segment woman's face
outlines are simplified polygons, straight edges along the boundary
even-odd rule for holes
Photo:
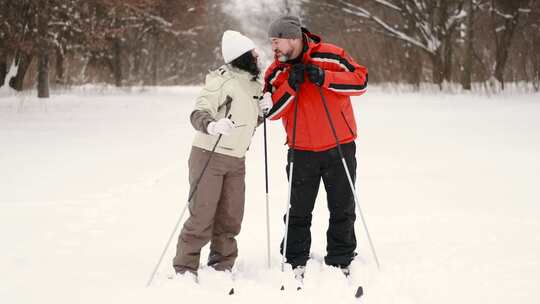
[[[257,51],[255,50],[257,49],[253,49],[251,52],[253,57],[255,58],[256,62],[258,62],[259,55]]]

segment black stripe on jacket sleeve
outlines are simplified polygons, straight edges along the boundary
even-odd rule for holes
[[[329,84],[328,88],[333,90],[340,91],[361,91],[366,89],[368,81],[368,76],[366,73],[366,78],[363,84],[362,85],[354,84],[341,84],[333,83]]]
[[[267,115],[268,118],[272,118],[278,114],[287,106],[290,101],[292,97],[292,95],[287,92],[285,92],[283,96],[277,101]]]
[[[326,61],[333,62],[339,64],[343,66],[350,72],[354,72],[356,69],[348,60],[336,54],[332,53],[317,52],[310,55],[312,56],[310,57],[316,61]]]

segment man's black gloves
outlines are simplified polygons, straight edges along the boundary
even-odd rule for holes
[[[306,66],[306,70],[308,75],[309,80],[316,85],[320,87],[324,84],[325,76],[325,74],[324,70],[317,66],[312,64]]]
[[[290,68],[288,82],[292,89],[293,88],[296,92],[300,85],[305,82],[304,72],[307,72],[309,80],[313,83],[318,86],[323,86],[325,78],[325,74],[324,70],[317,66],[312,64],[308,65],[299,64],[295,64]]]
[[[304,74],[305,68],[303,64],[295,64],[290,68],[289,73],[288,83],[290,87],[297,91],[299,87],[303,82],[304,84]]]

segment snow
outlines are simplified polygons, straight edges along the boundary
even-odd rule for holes
[[[489,97],[470,93],[413,93],[372,86],[366,95],[353,99],[359,127],[358,152],[358,194],[382,267],[377,270],[359,221],[357,227],[359,257],[352,265],[352,283],[347,282],[338,271],[322,264],[328,215],[323,188],[317,202],[312,230],[313,236],[312,259],[308,264],[304,290],[296,293],[290,273],[281,274],[278,247],[283,231],[281,222],[286,196],[284,132],[279,122],[269,122],[270,207],[272,255],[272,269],[266,267],[264,171],[262,130],[257,131],[247,158],[247,199],[244,225],[239,238],[240,254],[233,283],[229,275],[202,268],[198,285],[188,278],[167,279],[176,241],[169,249],[151,288],[144,287],[187,198],[187,160],[193,134],[188,118],[198,87],[183,87],[122,90],[88,86],[69,91],[52,91],[53,98],[45,100],[4,91],[0,92],[0,224],[0,303],[210,303],[216,301],[235,303],[355,303],[353,296],[357,284],[364,285],[366,303],[538,303],[540,298],[536,292],[540,275],[539,194],[537,187],[540,176],[540,95],[508,92]],[[230,287],[235,287],[235,295],[227,296]],[[288,292],[278,290],[284,282]]]

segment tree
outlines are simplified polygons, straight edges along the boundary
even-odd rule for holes
[[[38,38],[37,46],[38,60],[38,83],[37,85],[39,98],[49,98],[49,42],[48,36],[49,32],[49,20],[50,16],[49,11],[51,2],[47,0],[39,0],[37,4],[37,10],[36,10]]]
[[[530,12],[530,7],[534,1],[526,0],[515,0],[511,1],[501,0],[491,0],[490,13],[492,24],[492,29],[495,42],[495,67],[493,73],[493,75],[501,85],[501,88],[504,89],[504,72],[507,62],[514,35],[519,24],[520,18],[523,14]]]
[[[424,52],[431,58],[433,82],[441,86],[444,80],[450,81],[453,47],[452,38],[459,20],[467,16],[463,8],[464,0],[419,0],[415,1],[403,0],[370,0],[381,8],[385,12],[389,13],[390,17],[383,18],[364,7],[365,1],[355,0],[332,0],[326,2],[330,5],[341,8],[343,12],[370,20],[370,24],[386,36],[403,41]]]
[[[510,49],[512,46],[514,35],[519,25],[520,18],[531,11],[531,7],[535,0],[516,0],[512,1],[498,0],[491,0],[490,13],[491,18],[493,35],[495,40],[495,67],[492,75],[498,80],[503,90],[504,90],[504,71],[507,62]]]
[[[0,88],[4,85],[7,74],[8,68],[8,52],[7,48],[8,46],[6,42],[7,38],[7,30],[6,28],[7,24],[5,21],[0,23]],[[7,13],[8,5],[6,0],[0,0],[0,21],[4,20],[8,17],[4,15]]]
[[[532,12],[529,19],[531,22],[530,26],[528,26],[526,31],[524,31],[524,35],[529,56],[530,60],[530,64],[526,65],[530,67],[532,76],[531,79],[534,88],[537,92],[540,91],[540,1],[535,1]]]
[[[463,70],[461,82],[463,89],[467,90],[471,90],[472,74],[473,65],[474,39],[474,16],[476,7],[473,0],[467,0],[466,5],[467,17],[465,23],[464,21],[466,31],[465,38],[465,52],[464,57]]]
[[[77,18],[66,18],[62,12],[72,10],[76,7],[77,0],[67,2],[59,0],[31,0],[11,1],[1,0],[0,5],[4,8],[1,16],[4,22],[0,23],[0,33],[3,43],[0,53],[4,53],[0,62],[5,63],[7,71],[7,58],[13,57],[16,68],[16,75],[9,80],[9,86],[18,91],[23,90],[25,76],[35,56],[38,60],[38,74],[36,78],[38,85],[38,97],[48,97],[49,85],[49,62],[50,50],[56,46],[60,47],[62,43],[61,29],[71,28]],[[5,79],[5,74],[0,67],[0,77]]]
[[[15,1],[3,0],[0,4],[2,8],[2,21],[0,27],[0,35],[2,38],[2,46],[3,60],[6,67],[4,71],[0,72],[5,78],[7,68],[7,57],[13,57],[17,68],[16,75],[8,80],[9,86],[16,90],[21,91],[23,88],[23,80],[30,65],[33,57],[34,45],[33,43],[36,39],[36,32],[32,29],[36,29],[35,18],[35,7],[33,2],[28,0]],[[4,83],[5,79],[0,79]]]

